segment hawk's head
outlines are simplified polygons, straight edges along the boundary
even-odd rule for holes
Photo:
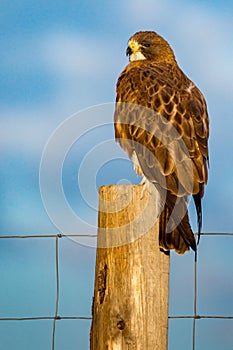
[[[168,42],[156,33],[152,31],[141,31],[136,33],[129,39],[128,43],[128,47],[125,53],[128,55],[131,62],[137,60],[154,60],[160,62],[162,61],[167,62],[174,62],[175,58],[174,54]]]

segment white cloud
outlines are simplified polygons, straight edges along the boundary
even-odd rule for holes
[[[25,36],[22,41],[15,41],[14,47],[5,52],[1,59],[1,65],[3,70],[7,71],[22,80],[22,84],[29,79],[34,79],[34,75],[39,82],[41,73],[41,80],[45,79],[53,89],[53,95],[57,97],[55,102],[57,106],[62,104],[68,106],[67,111],[71,107],[69,113],[76,112],[73,108],[81,108],[101,102],[108,102],[114,98],[115,84],[118,72],[122,69],[126,60],[124,55],[120,56],[121,50],[120,45],[117,41],[113,43],[111,39],[106,39],[102,36],[79,33],[74,31],[61,30],[55,31],[51,29],[42,33]],[[112,87],[112,97],[109,93]],[[120,59],[114,59],[117,55]]]
[[[38,154],[40,154],[44,147],[49,136],[55,127],[56,123],[54,119],[49,117],[49,111],[38,111],[30,110],[19,111],[12,109],[12,111],[3,112],[3,117],[0,121],[0,129],[5,131],[1,133],[0,143],[0,147],[4,152],[8,151],[19,152],[28,156]],[[44,118],[46,112],[48,118]]]
[[[94,37],[66,32],[60,33],[56,33],[52,32],[47,34],[40,38],[39,47],[40,47],[41,59],[46,68],[55,73],[65,77],[83,76],[88,77],[100,75],[102,71],[108,65],[107,44],[100,40]]]
[[[124,55],[120,55],[121,51],[120,46],[117,42],[112,43],[111,39],[105,39],[99,36],[64,31],[59,33],[53,32],[49,32],[42,36],[38,40],[38,44],[40,54],[39,59],[45,70],[57,80],[57,89],[56,94],[58,104],[61,103],[78,108],[87,107],[99,103],[112,101],[114,98],[117,75],[123,68],[126,61]],[[72,108],[71,113],[76,112]],[[115,59],[118,55],[119,59]]]
[[[57,74],[70,76],[68,75],[83,75],[87,76],[99,74],[104,67],[108,67],[109,57],[107,53],[109,48],[106,42],[102,38],[78,33],[73,31],[59,31],[57,32],[50,30],[37,35],[37,34],[24,36],[22,40],[15,41],[13,45],[8,48],[1,57],[1,63],[5,68],[17,70],[20,72],[26,72],[34,69],[43,68]]]
[[[158,1],[150,0],[143,0],[145,1],[137,0],[129,0],[125,2],[125,10],[131,24],[144,27],[145,26],[147,28],[139,28],[136,30],[143,29],[151,29],[147,26],[153,26],[152,30],[156,25],[161,18],[165,19],[165,16],[169,9],[169,5],[167,0],[161,1],[163,0],[156,0]],[[122,14],[126,15],[122,10]]]
[[[29,36],[23,42],[19,42],[15,45],[14,52],[9,51],[5,54],[4,63],[8,70],[27,77],[27,72],[31,71],[36,72],[44,72],[48,80],[51,78],[54,90],[53,93],[54,97],[47,103],[40,102],[36,104],[28,104],[20,103],[20,107],[16,105],[12,104],[8,106],[1,104],[1,118],[0,122],[2,133],[0,140],[0,145],[2,150],[17,150],[29,155],[41,153],[48,138],[61,121],[66,119],[72,114],[83,108],[91,106],[104,101],[99,99],[101,94],[106,95],[111,90],[105,87],[110,83],[112,87],[112,95],[114,92],[114,86],[109,78],[110,72],[119,71],[119,69],[113,69],[113,65],[119,64],[109,58],[109,45],[110,43],[96,37],[92,37],[70,32],[56,33],[51,31],[38,36]],[[111,53],[117,50],[117,44]]]

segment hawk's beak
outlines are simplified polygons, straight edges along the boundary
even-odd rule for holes
[[[129,45],[126,50],[126,56],[130,56],[133,52],[133,51],[130,47]]]

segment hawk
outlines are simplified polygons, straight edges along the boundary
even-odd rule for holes
[[[202,221],[202,207],[201,203],[204,193],[204,187],[207,182],[208,172],[208,147],[209,125],[207,108],[205,100],[201,92],[179,67],[172,49],[166,40],[153,31],[139,31],[129,39],[126,53],[129,57],[129,62],[118,78],[116,89],[116,103],[114,116],[115,136],[116,140],[134,162],[134,166],[138,174],[143,176],[147,183],[152,183],[160,195],[162,208],[159,220],[159,244],[161,249],[165,251],[173,249],[178,253],[182,254],[192,248],[195,252],[197,248],[196,240],[190,225],[188,214],[187,199],[189,195],[193,196],[197,214],[198,230],[198,242],[200,237]]]

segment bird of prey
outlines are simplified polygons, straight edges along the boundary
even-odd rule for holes
[[[199,240],[202,222],[202,208],[201,203],[204,193],[204,187],[207,182],[208,172],[208,147],[209,123],[206,102],[201,92],[179,67],[173,51],[167,41],[153,31],[139,31],[129,39],[126,53],[129,57],[129,63],[119,76],[116,89],[116,102],[114,120],[116,140],[133,161],[137,174],[142,175],[147,182],[152,183],[161,196],[162,209],[159,220],[159,245],[162,250],[167,251],[174,249],[177,253],[182,254],[192,248],[195,252],[197,248],[196,240],[190,225],[187,209],[187,199],[189,195],[193,196],[197,214]]]

